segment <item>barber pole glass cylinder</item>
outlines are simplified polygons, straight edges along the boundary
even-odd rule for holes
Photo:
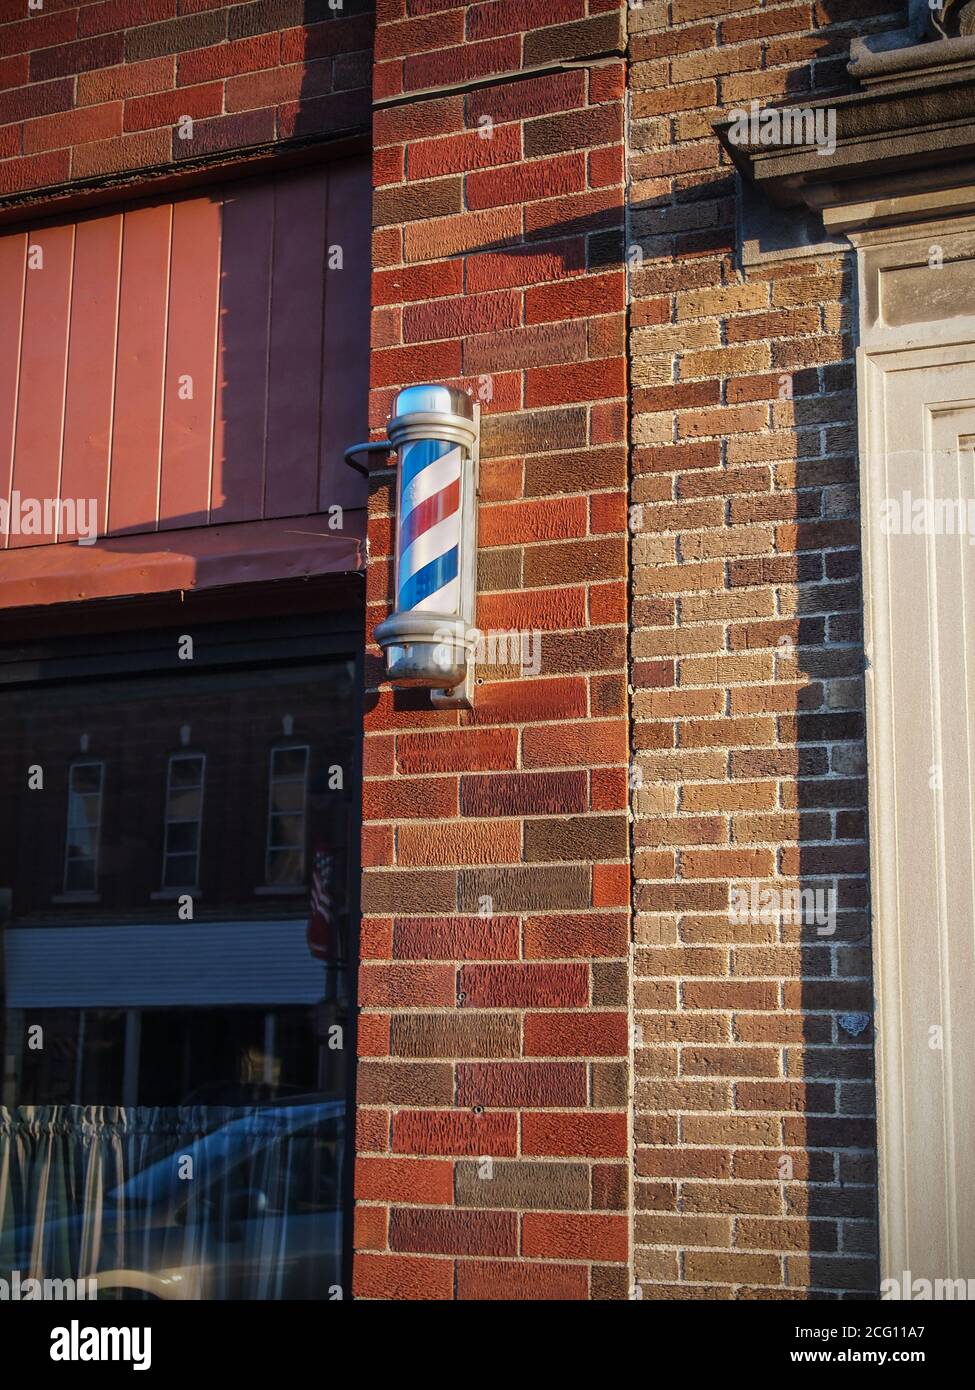
[[[395,685],[433,687],[437,702],[469,703],[472,691],[473,653],[476,637],[473,627],[476,586],[476,504],[478,448],[478,407],[462,390],[436,385],[420,385],[404,389],[397,396],[388,429],[389,442],[398,454],[397,518],[395,564],[395,606],[392,615],[376,627],[375,638],[385,653],[388,679]]]

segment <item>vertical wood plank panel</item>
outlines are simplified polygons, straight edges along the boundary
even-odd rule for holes
[[[207,524],[209,516],[210,476],[213,423],[217,306],[219,285],[221,204],[217,197],[205,196],[176,202],[173,213],[159,520],[160,529]]]
[[[62,498],[97,500],[97,532],[103,534],[107,520],[108,476],[111,442],[122,228],[121,213],[83,221],[77,225],[68,353],[61,486]],[[68,531],[61,539],[71,539],[78,533]]]
[[[210,514],[212,523],[239,522],[263,515],[270,286],[274,220],[274,188],[272,183],[252,181],[228,192],[224,200],[221,261],[216,400]]]
[[[31,234],[27,262],[23,334],[12,490],[40,502],[58,498],[74,234],[74,226],[40,228]],[[54,536],[13,534],[9,538],[9,547],[50,543]],[[42,259],[30,268],[39,251]]]
[[[343,463],[343,450],[351,443],[368,438],[369,342],[371,248],[371,193],[369,167],[359,161],[342,161],[330,167],[329,180],[327,247],[338,246],[342,252],[342,269],[326,267],[321,403],[321,448],[319,482],[319,509],[324,510],[336,503],[347,509],[367,507],[368,481]]]
[[[265,517],[309,514],[317,510],[323,303],[327,183],[322,169],[279,181],[276,188],[275,239],[272,275]]]
[[[0,237],[0,495],[8,500],[12,482],[14,447],[26,262],[27,235],[20,233]],[[7,535],[0,532],[0,549],[7,545]]]
[[[153,530],[156,523],[161,442],[162,404],[170,253],[171,205],[141,208],[128,212],[124,218],[114,422],[109,495],[109,528],[112,532]]]

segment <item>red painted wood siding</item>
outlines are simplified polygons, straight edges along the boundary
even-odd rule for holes
[[[364,480],[342,463],[342,448],[367,434],[370,176],[366,162],[347,160],[277,177],[227,184],[183,197],[0,236],[0,497],[98,499],[98,535],[140,533],[315,514],[337,503],[347,510],[365,508]],[[0,546],[50,544],[56,537],[11,534]]]

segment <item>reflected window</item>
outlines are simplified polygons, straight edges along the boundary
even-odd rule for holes
[[[170,757],[167,774],[165,830],[162,885],[164,889],[192,889],[198,886],[199,861],[205,767],[205,756],[196,754],[178,754]]]
[[[98,849],[101,830],[104,766],[103,762],[78,762],[69,768],[67,824],[63,887],[65,893],[93,893],[97,891],[98,868]]]
[[[268,819],[266,857],[266,883],[270,886],[297,886],[304,883],[305,873],[307,781],[309,750],[307,746],[275,747],[270,753]]]

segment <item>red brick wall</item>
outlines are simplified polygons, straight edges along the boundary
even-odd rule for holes
[[[633,479],[633,740],[643,787],[635,793],[635,1221],[635,1275],[646,1298],[788,1298],[861,1296],[876,1288],[875,1152],[860,589],[851,268],[842,252],[740,268],[734,232],[735,184],[710,127],[715,117],[751,101],[798,104],[845,83],[849,38],[900,22],[887,0],[753,5],[749,0],[672,0],[631,12],[630,212],[633,241],[644,258],[632,277]],[[728,891],[753,879],[774,888],[832,888],[838,897],[835,935],[781,920],[732,922]],[[859,1032],[849,1026],[851,1012],[867,1015]]]
[[[341,10],[331,10],[327,0],[258,0],[228,5],[205,0],[93,0],[79,5],[47,0],[40,11],[29,11],[27,0],[0,0],[0,199],[76,182],[116,179],[146,169],[206,161],[252,149],[363,129],[368,126],[373,18],[371,1],[344,0]],[[191,138],[180,137],[187,129],[185,116],[193,121]]]
[[[380,428],[398,387],[426,379],[461,383],[483,397],[478,624],[542,632],[539,675],[481,664],[474,712],[433,711],[427,693],[367,695],[355,1290],[357,1296],[460,1298],[626,1297],[629,1187],[627,962],[630,883],[627,812],[625,287],[622,267],[624,63],[610,55],[621,50],[621,12],[617,4],[562,0],[540,12],[519,0],[466,6],[387,0],[380,5],[376,41],[372,420]],[[391,597],[391,474],[375,484],[370,532],[369,631],[387,613]],[[502,78],[465,92],[448,84]],[[483,1158],[493,1161],[493,1177],[478,1176]],[[494,911],[476,915],[486,896]]]

